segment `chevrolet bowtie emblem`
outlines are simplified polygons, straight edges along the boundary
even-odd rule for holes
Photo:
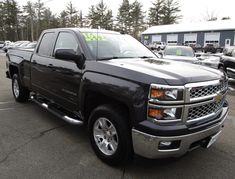
[[[214,101],[217,103],[218,103],[222,100],[223,96],[221,93],[216,93],[218,94],[214,97]]]

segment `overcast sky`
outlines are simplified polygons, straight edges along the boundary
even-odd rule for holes
[[[192,22],[203,21],[207,15],[208,14],[212,14],[212,13],[219,18],[228,16],[235,20],[235,0],[221,0],[223,1],[217,0],[177,0],[180,4],[181,8],[181,12],[180,14],[184,17],[179,21],[182,22]],[[92,5],[98,4],[97,3],[101,0],[41,0],[46,3],[44,4],[48,7],[55,13],[59,14],[61,11],[65,9],[67,3],[70,1],[74,4],[77,9],[82,10],[85,14],[88,12],[88,8]],[[118,8],[122,1],[123,0],[104,0],[104,1],[108,6],[108,7],[112,9],[114,13],[115,16]],[[143,5],[145,11],[147,11],[151,5],[151,3],[155,0],[139,0]],[[27,0],[17,0],[17,3],[18,1],[20,5],[26,4]],[[135,0],[130,0],[131,3]],[[35,2],[35,0],[30,1]]]

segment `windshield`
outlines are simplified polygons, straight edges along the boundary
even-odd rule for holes
[[[192,48],[188,47],[167,47],[164,52],[165,55],[178,56],[194,57],[194,53]]]
[[[132,37],[128,35],[119,34],[101,33],[92,33],[84,32],[83,35],[91,52],[96,58],[100,60],[104,59],[121,58],[138,58],[156,57],[155,55],[142,44],[138,41],[136,40]],[[97,47],[98,44],[98,49]]]

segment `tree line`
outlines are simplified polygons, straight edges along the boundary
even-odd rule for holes
[[[176,23],[182,17],[179,15],[180,9],[179,4],[177,0],[155,0],[150,8],[146,13],[143,9],[143,5],[137,0],[131,3],[129,0],[123,0],[118,9],[116,17],[114,17],[112,10],[101,0],[99,3],[90,7],[87,15],[84,15],[82,10],[77,9],[72,2],[69,2],[64,10],[58,14],[53,14],[51,10],[46,5],[42,0],[38,0],[35,2],[28,1],[24,6],[20,6],[16,0],[0,0],[0,40],[9,40],[13,41],[22,40],[28,40],[33,41],[37,40],[43,30],[50,28],[69,27],[77,27],[100,28],[108,30],[113,30],[129,34],[137,38],[139,38],[141,32],[145,30],[149,26],[165,24],[171,24]]]

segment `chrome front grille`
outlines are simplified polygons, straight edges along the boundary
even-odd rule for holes
[[[218,102],[214,102],[206,104],[200,106],[194,107],[189,108],[188,113],[188,121],[197,119],[208,116],[208,115],[216,113],[220,109],[222,108],[224,101],[224,99],[222,99],[222,100]]]
[[[190,124],[196,125],[196,121],[208,121],[217,116],[222,110],[224,105],[227,91],[228,87],[228,79],[217,79],[219,80],[206,81],[202,82],[190,83],[186,84],[183,86],[166,86],[171,89],[171,88],[175,89],[179,88],[183,93],[179,96],[184,100],[170,101],[166,101],[160,102],[157,100],[153,100],[149,98],[148,107],[159,109],[175,109],[179,112],[177,118],[177,122],[181,121],[186,124],[192,125]],[[170,120],[164,119],[160,121],[163,122],[168,123],[175,122],[175,120]],[[159,86],[155,84],[151,86]],[[197,124],[199,125],[202,123],[200,122]],[[158,85],[161,86],[163,85]]]
[[[190,90],[190,97],[191,99],[195,98],[199,98],[209,96],[217,93],[218,92],[225,91],[227,89],[228,85],[228,81],[222,81],[224,82],[220,82],[220,83],[207,86],[192,87]]]

